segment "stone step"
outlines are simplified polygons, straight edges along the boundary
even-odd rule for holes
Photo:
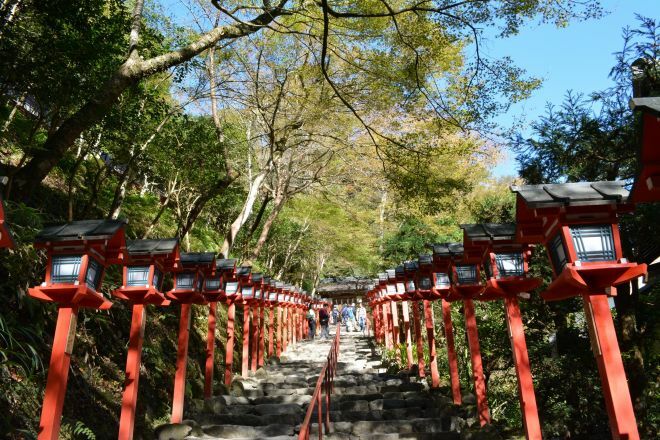
[[[388,374],[371,340],[357,333],[347,334],[342,331],[338,368],[334,381],[334,392],[330,399],[331,434],[323,436],[329,440],[431,440],[458,440],[460,431],[465,425],[466,408],[454,406],[446,395],[448,390],[430,390],[427,381],[405,373]],[[270,359],[264,368],[246,378],[237,378],[229,396],[217,396],[205,402],[203,414],[197,416],[198,428],[186,438],[204,440],[221,439],[244,440],[266,439],[273,440],[295,439],[311,399],[320,372],[327,358],[330,341],[300,341],[288,347],[279,360]],[[312,437],[317,437],[318,429],[315,423],[312,427]],[[312,415],[312,422],[318,417],[315,409]],[[326,406],[324,397],[321,404],[325,414]]]
[[[253,438],[272,438],[278,436],[293,436],[294,432],[294,426],[285,424],[273,424],[261,426],[254,426],[236,425],[224,424],[222,425],[202,425],[202,429],[205,435],[212,438],[232,439]]]
[[[379,421],[400,420],[414,418],[442,418],[441,410],[433,408],[407,407],[409,408],[403,408],[387,410],[346,411],[345,410],[337,411],[330,410],[330,421],[335,422]],[[317,413],[315,410],[312,415],[312,420],[317,420]],[[447,419],[445,422],[447,426],[451,426],[451,420]]]
[[[460,440],[460,434],[453,432],[446,432],[444,433],[401,433],[379,434],[367,434],[357,435],[342,433],[333,433],[325,435],[323,438],[327,440]],[[318,435],[314,433],[310,438],[314,438]]]
[[[331,424],[331,431],[335,433],[347,433],[358,436],[380,434],[408,434],[412,433],[433,434],[434,435],[451,432],[452,425],[451,420],[447,419],[427,418],[413,418],[415,419],[397,420],[369,421],[339,422],[335,422]],[[317,432],[314,426],[311,432]]]

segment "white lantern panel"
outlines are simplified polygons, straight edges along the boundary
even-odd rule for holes
[[[228,295],[234,295],[237,293],[238,289],[238,282],[234,281],[230,281],[232,282],[226,282],[225,285],[225,293]]]
[[[611,225],[584,225],[580,226],[570,226],[571,235],[576,252],[578,260],[588,262],[611,261],[616,260],[612,230]]]
[[[511,253],[499,253],[495,254],[495,258],[499,274],[499,277],[522,276],[524,275],[524,264],[522,252],[513,252]]]
[[[76,256],[52,256],[51,275],[51,283],[75,283],[78,279],[82,258],[81,254]]]
[[[149,279],[148,281],[150,266],[133,266],[127,268],[127,274],[126,287],[149,286]]]

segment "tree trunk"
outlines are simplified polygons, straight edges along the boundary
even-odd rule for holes
[[[255,261],[258,257],[266,242],[268,238],[270,230],[273,224],[277,218],[283,206],[284,206],[285,198],[275,198],[275,204],[273,209],[267,218],[265,222],[258,240],[252,252],[250,257],[250,261]]]
[[[302,241],[303,237],[305,233],[309,228],[308,218],[306,218],[304,223],[303,228],[297,238],[296,242],[293,244],[289,244],[285,258],[283,263],[281,267],[276,276],[276,278],[280,279],[290,264],[291,260],[293,256],[297,251]]]
[[[244,226],[252,212],[254,204],[257,198],[259,191],[266,176],[266,173],[260,173],[255,178],[250,187],[248,194],[241,211],[230,227],[225,237],[221,251],[224,256],[228,257],[236,237],[243,226]]]
[[[266,209],[268,205],[272,199],[270,195],[266,195],[262,201],[262,203],[256,217],[255,218],[249,233],[249,239],[255,233],[258,228],[260,224]]]
[[[192,228],[194,224],[208,202],[227,188],[235,180],[229,177],[228,177],[219,182],[197,199],[194,203],[187,216],[184,224],[179,231],[178,235],[181,239],[185,238]]]
[[[69,118],[55,131],[49,136],[40,150],[16,175],[14,179],[14,199],[29,196],[39,183],[47,176],[50,171],[62,158],[74,142],[84,131],[100,121],[113,105],[125,89],[139,81],[139,77],[133,78],[127,74],[132,63],[126,62],[119,70],[94,97]]]

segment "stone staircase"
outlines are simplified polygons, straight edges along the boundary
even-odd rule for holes
[[[466,409],[455,407],[443,392],[429,389],[427,383],[407,374],[388,375],[381,366],[381,361],[369,339],[356,333],[342,333],[338,369],[330,407],[331,433],[323,436],[330,440],[352,440],[362,439],[377,440],[412,439],[423,440],[432,439],[445,440],[462,438],[459,433],[466,424]],[[164,425],[157,432],[159,440],[190,439],[290,439],[297,436],[318,377],[330,347],[330,341],[317,341],[303,341],[289,348],[278,362],[273,362],[249,378],[237,378],[233,383],[228,395],[217,396],[197,405],[191,405],[183,425]],[[318,426],[313,423],[311,438],[318,438]],[[315,412],[311,421],[318,420]]]

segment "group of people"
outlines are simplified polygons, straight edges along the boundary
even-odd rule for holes
[[[367,313],[366,309],[360,301],[356,309],[355,303],[340,306],[334,305],[331,313],[326,304],[319,311],[318,320],[321,328],[320,337],[326,339],[330,338],[329,329],[329,325],[331,321],[333,325],[341,324],[345,326],[347,332],[361,331],[364,335],[366,333]],[[309,328],[309,339],[314,340],[316,333],[316,314],[313,308],[310,306],[306,315]]]

